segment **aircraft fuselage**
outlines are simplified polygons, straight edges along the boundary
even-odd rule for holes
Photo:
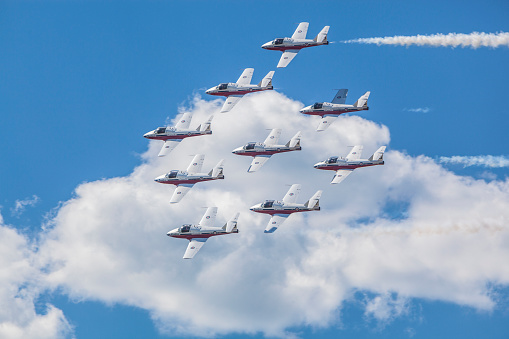
[[[281,51],[292,50],[299,50],[304,48],[317,46],[322,45],[328,45],[329,43],[328,41],[322,42],[318,42],[311,39],[294,39],[286,37],[282,39],[277,39],[268,42],[262,45],[261,47],[268,50],[277,50]]]
[[[314,168],[322,170],[333,170],[335,171],[343,169],[352,170],[357,168],[381,165],[385,164],[383,160],[367,160],[345,161],[339,160],[338,162],[334,163],[321,162],[314,165]]]
[[[238,155],[248,156],[271,155],[278,153],[290,152],[291,151],[301,150],[301,146],[290,147],[283,145],[266,146],[263,144],[256,144],[253,148],[249,148],[249,150],[247,146],[240,147],[231,152]]]
[[[205,92],[210,95],[220,96],[243,95],[256,92],[268,90],[272,90],[273,86],[262,87],[255,85],[244,85],[240,86],[235,83],[228,83],[226,87],[220,85],[210,88]]]
[[[328,103],[324,102],[322,103],[317,103],[313,105],[308,106],[300,110],[301,113],[311,115],[317,115],[321,116],[326,115],[339,115],[344,113],[355,112],[366,110],[370,110],[368,106],[362,107],[357,107],[352,105],[336,104]]]
[[[213,236],[224,235],[226,234],[237,233],[239,232],[237,228],[234,228],[231,232],[227,232],[225,229],[217,227],[204,227],[197,225],[193,225],[188,228],[184,225],[185,226],[174,229],[166,234],[171,237],[192,240],[190,239],[203,238],[209,238]]]
[[[162,141],[171,140],[181,140],[190,137],[212,134],[211,130],[202,131],[192,130],[173,131],[168,129],[163,133],[156,133],[157,130],[154,130],[145,134],[144,137],[148,139],[155,140],[164,140]]]
[[[285,204],[281,202],[275,201],[270,208],[262,206],[267,203],[262,203],[254,206],[249,209],[254,212],[267,214],[271,215],[278,214],[290,214],[300,212],[317,211],[321,210],[320,209],[319,205],[312,208],[307,207],[303,204]]]
[[[206,173],[187,174],[186,172],[181,171],[174,177],[170,177],[172,174],[172,172],[169,173],[156,178],[155,181],[159,183],[166,184],[178,185],[187,184],[194,184],[200,182],[215,180],[220,179],[224,179],[223,173],[216,177],[214,177]]]

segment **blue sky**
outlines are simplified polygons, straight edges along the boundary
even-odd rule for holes
[[[63,239],[54,234],[46,235],[40,228],[72,229],[62,220],[76,214],[60,210],[90,193],[90,186],[81,186],[87,193],[74,191],[81,183],[106,183],[108,179],[129,177],[137,166],[152,171],[187,167],[187,157],[201,142],[192,143],[170,162],[156,165],[152,158],[159,143],[149,147],[142,134],[173,119],[181,106],[196,111],[195,127],[213,105],[197,110],[199,100],[213,101],[203,91],[221,82],[236,81],[243,68],[253,67],[255,84],[270,70],[274,70],[281,53],[260,49],[262,44],[276,37],[291,36],[298,22],[309,21],[308,37],[314,37],[324,25],[330,25],[329,40],[336,43],[302,51],[286,69],[277,69],[273,82],[275,89],[286,97],[269,97],[277,105],[305,105],[330,100],[336,88],[349,88],[348,104],[370,89],[370,110],[359,114],[363,119],[338,120],[323,140],[308,133],[309,147],[319,153],[302,155],[310,160],[344,152],[331,143],[365,138],[366,153],[390,139],[388,149],[408,156],[399,162],[410,161],[417,169],[430,165],[417,157],[507,155],[509,114],[506,102],[509,48],[493,48],[406,47],[340,43],[350,39],[404,35],[509,31],[508,2],[437,1],[251,2],[74,1],[68,2],[4,1],[0,3],[0,104],[2,156],[0,188],[3,223],[42,249],[49,247],[46,239]],[[283,330],[305,337],[462,337],[489,336],[494,338],[507,336],[507,261],[499,261],[501,276],[486,274],[486,283],[496,305],[486,308],[467,302],[388,285],[387,289],[402,304],[402,312],[392,307],[388,319],[374,316],[365,307],[383,292],[365,284],[353,285],[339,302],[323,313],[334,314],[329,321],[309,320],[281,322]],[[159,323],[182,321],[172,312],[123,296],[109,297],[102,291],[77,287],[71,279],[51,277],[38,285],[34,307],[43,315],[47,302],[60,309],[73,328],[66,336],[120,338],[189,336],[195,327],[165,330]],[[446,171],[454,183],[477,179],[463,191],[485,194],[494,206],[507,196],[507,168],[467,167],[435,164],[431,171]],[[259,95],[217,120],[220,151],[207,154],[206,166],[212,166],[223,153],[231,166],[248,167],[247,160],[229,155],[231,145],[243,139],[231,129],[239,115],[251,123],[252,137],[262,140],[266,133],[260,121],[246,119]],[[327,188],[331,209],[344,202],[339,195],[361,189],[363,183],[377,182],[377,170],[353,174],[341,187]],[[205,332],[233,338],[258,337],[280,333],[258,327],[217,330],[207,325]],[[328,185],[329,173],[317,173],[312,169],[298,172],[307,196],[316,190],[315,183]],[[409,189],[394,199],[397,203],[416,197],[416,204],[436,195],[422,195],[423,191],[438,189],[408,180]],[[263,186],[264,175],[275,182],[287,173],[281,161],[253,178],[239,178]],[[161,235],[161,242],[172,251],[164,255],[178,268],[185,244]],[[207,243],[209,257],[193,270],[205,272],[212,259],[224,253],[222,238],[215,245]],[[188,202],[175,220],[197,223],[199,211]],[[267,187],[268,195],[245,194],[246,204],[284,193],[285,187]],[[11,213],[17,201],[35,196],[40,199],[22,213]],[[300,123],[279,118],[269,107],[266,111],[271,124],[287,124],[292,127]],[[350,121],[355,136],[333,135]],[[383,204],[384,195],[399,189],[393,188],[378,192],[372,206]],[[50,250],[34,254],[34,258],[63,259]],[[475,210],[475,203],[467,202],[450,208]],[[385,168],[386,178],[396,177],[400,168]],[[273,243],[253,237],[267,246],[285,247],[286,241]],[[288,155],[288,164],[299,165],[299,155]],[[131,230],[120,223],[112,227],[121,233]],[[145,183],[162,195],[168,188],[153,188],[154,182]],[[506,220],[494,207],[493,219]],[[212,196],[221,190],[220,184],[212,184]],[[253,219],[259,231],[266,219]],[[364,196],[358,196],[356,208],[362,209]],[[430,108],[428,113],[410,111],[419,108]],[[289,130],[283,132],[283,140],[295,133]],[[140,251],[150,257],[150,249],[141,247]],[[138,227],[152,233],[149,224]],[[376,221],[378,215],[361,216]],[[410,214],[419,209],[410,203]],[[444,180],[443,191],[451,188]],[[305,266],[305,258],[295,266]],[[380,125],[388,127],[389,137]],[[457,261],[469,260],[458,255]],[[232,238],[227,243],[239,245]]]

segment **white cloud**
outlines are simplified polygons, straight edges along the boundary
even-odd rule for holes
[[[404,111],[419,113],[427,113],[431,111],[432,110],[428,107],[422,107],[418,108],[405,108]]]
[[[450,164],[457,164],[465,166],[463,167],[475,166],[479,166],[493,168],[500,168],[509,167],[509,158],[505,156],[482,155],[480,156],[457,156],[445,157],[443,156],[439,158],[439,163]]]
[[[33,206],[40,200],[38,196],[33,194],[32,198],[27,198],[23,200],[17,200],[15,201],[15,205],[11,210],[11,214],[15,216],[20,216],[25,210],[27,206]]]
[[[505,32],[494,33],[474,32],[469,34],[456,33],[427,35],[407,36],[380,37],[370,38],[364,38],[345,41],[343,42],[347,43],[376,44],[379,45],[396,45],[409,46],[413,45],[435,47],[469,47],[475,49],[482,47],[487,47],[496,48],[502,46],[509,47],[509,33]]]
[[[269,336],[290,336],[288,328],[299,326],[325,327],[338,322],[342,305],[358,290],[376,295],[366,304],[365,314],[384,323],[405,314],[409,300],[417,298],[445,301],[491,311],[497,302],[487,286],[509,285],[509,228],[509,181],[488,182],[455,175],[426,156],[413,158],[396,151],[386,152],[386,165],[358,170],[340,185],[329,185],[333,173],[315,170],[313,164],[331,155],[347,154],[349,145],[363,144],[367,156],[390,140],[388,128],[354,115],[341,117],[324,133],[314,131],[319,120],[297,113],[303,105],[276,92],[247,95],[231,113],[215,115],[212,135],[185,140],[169,157],[157,158],[161,142],[151,142],[148,151],[141,157],[146,160],[128,176],[90,182],[77,186],[75,198],[64,203],[41,238],[36,258],[46,285],[77,300],[94,300],[131,305],[149,310],[159,329],[165,333],[206,336],[234,333],[263,333]],[[198,222],[206,206],[219,206],[218,224],[240,210],[239,234],[211,238],[193,260],[181,260],[188,242],[166,237],[167,231],[184,223]],[[269,217],[249,212],[249,206],[269,198],[280,199],[292,183],[303,183],[303,191],[299,200],[304,202],[318,189],[324,189],[321,211],[292,216],[273,234],[262,233]],[[155,177],[172,169],[186,168],[193,153],[206,153],[204,168],[211,168],[220,158],[225,158],[225,180],[198,184],[177,206],[168,204],[173,188],[153,182]],[[231,154],[231,150],[250,141],[262,141],[270,128],[283,127],[282,142],[302,130],[302,151],[276,155],[257,173],[246,173],[251,159]],[[208,102],[195,97],[193,110],[197,121],[203,121],[220,107],[221,100]]]
[[[71,335],[72,329],[61,311],[50,304],[46,305],[44,315],[36,312],[34,303],[39,295],[41,283],[40,279],[41,273],[34,263],[34,251],[24,236],[4,224],[0,215],[0,320],[0,337],[13,339],[18,338],[63,338]]]

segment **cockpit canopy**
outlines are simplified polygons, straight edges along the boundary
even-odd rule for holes
[[[228,85],[227,83],[223,83],[217,86],[218,91],[219,90],[223,90],[227,89]]]
[[[274,45],[278,45],[283,44],[284,39],[282,38],[278,38],[274,40],[273,43]]]
[[[176,178],[178,173],[178,170],[174,170],[170,171],[167,175],[166,174],[167,178]]]
[[[179,231],[182,233],[189,232],[190,232],[191,225],[189,224],[184,224],[180,229]]]
[[[251,142],[246,145],[244,147],[245,150],[250,150],[255,148],[255,144],[257,143]]]
[[[313,105],[313,109],[319,109],[323,108],[323,103],[316,103]]]
[[[326,161],[327,164],[333,164],[338,162],[338,157],[329,157]]]
[[[155,133],[158,134],[164,134],[166,131],[166,127],[160,127],[156,129]]]
[[[274,200],[267,200],[262,204],[262,208],[272,208],[274,203]]]

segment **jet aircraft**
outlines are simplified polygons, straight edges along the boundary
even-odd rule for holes
[[[317,191],[305,204],[299,204],[295,203],[301,190],[301,184],[293,184],[284,197],[282,201],[266,200],[265,202],[252,206],[249,210],[260,213],[270,214],[271,218],[264,232],[265,233],[272,233],[293,213],[299,212],[320,211],[319,202],[322,192],[321,190]]]
[[[259,143],[251,142],[242,147],[235,148],[232,153],[239,155],[252,156],[253,160],[248,170],[249,173],[255,172],[263,166],[273,154],[294,151],[301,150],[300,142],[301,134],[300,130],[286,145],[277,145],[281,134],[281,129],[272,129],[270,133],[263,143]]]
[[[329,127],[329,126],[340,114],[365,110],[369,110],[367,103],[370,94],[370,90],[363,95],[352,105],[345,105],[348,89],[340,89],[334,97],[331,103],[325,102],[318,102],[313,105],[308,106],[300,110],[301,113],[311,115],[319,115],[323,117],[317,128],[317,131],[323,131]]]
[[[212,134],[211,127],[212,115],[205,123],[201,124],[194,130],[189,129],[190,123],[192,119],[192,114],[188,112],[183,114],[174,127],[160,127],[143,135],[145,138],[155,140],[163,140],[164,142],[163,146],[158,155],[160,157],[167,155],[185,138],[209,134]]]
[[[328,45],[327,36],[330,26],[325,26],[317,36],[313,39],[306,39],[309,23],[305,22],[301,22],[290,39],[289,37],[282,38],[278,38],[272,41],[265,43],[261,47],[268,50],[278,50],[283,52],[283,53],[277,66],[279,68],[284,68],[290,63],[300,50],[304,48],[322,45]]]
[[[189,240],[189,244],[183,257],[185,259],[192,259],[210,237],[234,233],[238,233],[237,222],[240,213],[236,213],[223,227],[213,227],[217,212],[218,207],[209,207],[198,224],[198,225],[185,224],[181,227],[173,229],[167,233],[168,236],[176,238],[181,238]]]
[[[222,113],[230,111],[240,100],[245,94],[261,91],[269,90],[273,90],[272,82],[272,78],[274,74],[274,71],[270,71],[262,80],[258,85],[251,84],[250,85],[254,70],[253,68],[246,68],[236,83],[222,83],[217,86],[211,88],[206,91],[207,94],[218,96],[226,96],[227,98],[221,110]]]
[[[386,148],[386,146],[381,147],[368,159],[360,159],[363,148],[360,144],[353,147],[349,154],[345,158],[336,156],[330,157],[326,160],[318,163],[314,165],[314,168],[324,170],[333,170],[337,172],[330,184],[337,184],[344,180],[354,169],[361,167],[365,167],[379,165],[384,165],[383,155]]]
[[[159,183],[176,185],[177,187],[171,198],[170,203],[178,203],[188,192],[198,182],[215,180],[220,179],[224,179],[223,170],[223,158],[209,173],[200,173],[205,157],[203,154],[196,154],[186,171],[173,170],[166,174],[158,177],[154,180]]]

